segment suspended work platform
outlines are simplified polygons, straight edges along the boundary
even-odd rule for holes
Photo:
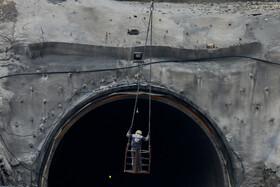
[[[141,148],[132,148],[129,146],[127,146],[126,149],[125,153],[124,172],[128,173],[139,174],[150,174],[151,162],[151,148],[150,148],[147,150],[141,150]]]

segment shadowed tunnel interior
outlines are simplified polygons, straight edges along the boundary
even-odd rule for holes
[[[181,111],[168,104],[153,100],[152,105],[151,137],[152,155],[151,175],[139,174],[129,174],[123,172],[124,160],[124,154],[127,141],[126,133],[129,128],[131,121],[135,99],[125,99],[112,102],[102,105],[88,113],[76,122],[63,137],[56,150],[51,163],[48,181],[48,186],[52,187],[71,186],[113,186],[128,187],[159,186],[163,187],[212,186],[224,186],[223,172],[219,158],[211,142],[196,122]],[[135,117],[135,123],[133,128],[133,132],[138,129],[142,130],[145,137],[148,131],[148,99],[140,97],[138,101],[138,112]],[[143,147],[148,145],[144,142]]]

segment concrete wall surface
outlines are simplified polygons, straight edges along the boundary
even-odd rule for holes
[[[77,73],[77,71],[100,69],[121,68],[135,65],[132,60],[133,51],[149,51],[150,47],[145,47],[150,9],[150,2],[102,0],[66,0],[62,1],[48,0],[0,0],[0,152],[0,186],[38,186],[39,174],[41,167],[41,157],[44,153],[45,144],[53,130],[65,114],[90,95],[118,87],[136,85],[137,68],[106,72]],[[235,186],[279,186],[280,182],[280,73],[280,2],[270,2],[250,1],[221,3],[214,2],[190,3],[155,2],[152,29],[152,61],[171,60],[170,63],[161,63],[152,65],[152,86],[172,91],[191,101],[217,125],[230,149],[234,165]],[[231,58],[218,58],[177,64],[174,60],[216,57],[235,56]],[[143,71],[144,80],[149,78],[149,66],[144,66]],[[149,63],[149,53],[144,53],[144,61]],[[247,58],[245,56],[268,60],[265,62]],[[61,72],[56,74],[51,74],[47,72]]]

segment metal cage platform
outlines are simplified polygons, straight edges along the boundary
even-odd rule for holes
[[[125,155],[124,168],[124,172],[128,173],[137,174],[150,174],[151,164],[151,148],[150,148],[147,150],[143,150],[140,148],[130,148],[130,150],[128,145],[126,148]]]

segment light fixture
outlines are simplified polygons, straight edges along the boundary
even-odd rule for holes
[[[143,54],[142,52],[134,52],[133,57],[134,62],[142,62],[142,58]]]

